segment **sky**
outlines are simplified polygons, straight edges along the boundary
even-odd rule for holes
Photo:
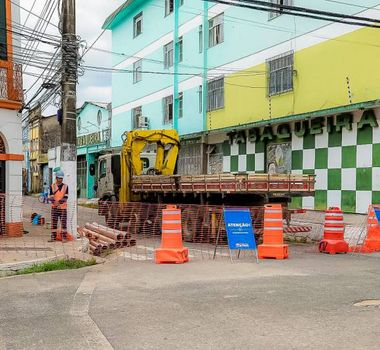
[[[105,19],[126,0],[76,0],[77,32],[81,39],[86,41],[89,47],[103,30],[101,29]],[[111,73],[101,73],[87,72],[79,80],[77,100],[78,107],[82,105],[84,101],[107,102],[111,102]],[[86,65],[91,65],[111,67],[112,54],[91,50],[86,55],[84,60]],[[34,0],[20,0],[21,6],[39,16],[47,0],[36,0],[33,8]],[[111,33],[107,30],[96,43],[94,47],[102,49],[111,50]],[[33,15],[29,15],[25,10],[20,9],[21,23],[23,25],[27,19],[25,26],[33,29],[37,21],[37,17]],[[24,74],[24,89],[28,90],[31,85],[35,82],[36,78]],[[41,84],[41,80],[27,93],[26,102],[33,95],[37,87]],[[51,22],[58,25],[58,16],[56,8]],[[45,111],[45,115],[54,113],[57,108],[52,106]],[[51,25],[47,32],[58,35],[58,30]],[[53,48],[43,45],[38,48],[51,50]],[[32,72],[34,71],[32,67],[27,67],[27,71]]]

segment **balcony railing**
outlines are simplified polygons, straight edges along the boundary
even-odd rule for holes
[[[23,93],[22,70],[22,66],[19,64],[10,64],[6,66],[0,66],[0,100],[7,100],[15,102],[23,102]]]

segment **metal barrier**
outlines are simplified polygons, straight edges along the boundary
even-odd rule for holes
[[[135,203],[104,202],[100,204],[98,212],[99,216],[93,218],[94,222],[102,221],[103,216],[108,227],[127,232],[129,237],[137,244],[130,247],[126,247],[122,257],[133,260],[152,260],[154,249],[160,245],[162,217],[162,211],[167,206],[163,204]],[[183,239],[187,248],[189,248],[190,259],[195,257],[206,258],[222,257],[229,259],[230,255],[227,246],[227,238],[224,224],[223,213],[223,206],[186,204],[176,204],[181,211],[182,231]],[[263,221],[263,207],[250,207],[251,216],[253,221],[255,230],[259,233],[256,237],[259,241],[262,235]],[[249,254],[241,254],[242,258]]]
[[[12,270],[17,270],[24,267],[47,260],[65,258],[73,258],[85,260],[91,258],[86,252],[88,248],[88,241],[84,239],[80,239],[62,244],[62,241],[48,242],[51,236],[51,204],[40,203],[38,198],[26,196],[5,194],[0,194],[0,204],[5,203],[5,207],[0,207],[1,211],[0,216],[1,219],[0,224],[2,228],[0,238],[0,275]],[[74,208],[67,212],[68,221],[72,218]],[[36,213],[39,217],[37,224],[33,224],[32,219],[36,217]]]
[[[84,237],[65,243],[60,241],[49,243],[52,221],[50,204],[40,203],[38,197],[4,195],[0,195],[0,223],[3,227],[0,231],[0,264],[10,264],[25,261],[38,261],[45,259],[64,257],[72,257],[82,259],[89,259],[89,241]],[[161,233],[162,209],[167,206],[161,204],[105,202],[100,204],[99,208],[78,207],[78,225],[83,228],[86,223],[95,223],[125,232],[127,238],[130,242],[119,245],[115,251],[105,250],[100,254],[108,259],[129,261],[154,260],[154,249],[160,245]],[[218,206],[185,204],[177,204],[181,211],[181,215],[184,245],[189,249],[189,259],[203,259],[230,260],[230,254],[228,247],[223,215],[223,205]],[[323,236],[324,212],[303,211],[289,215],[284,212],[284,227],[285,239],[291,244],[290,251],[290,258],[297,251],[318,253],[318,243]],[[361,246],[366,237],[366,229],[367,215],[345,215],[345,239],[349,243],[352,252],[361,252]],[[261,239],[263,228],[263,207],[250,207],[257,243],[261,243]],[[14,223],[17,229],[17,223],[21,223],[19,235],[15,237],[7,235],[6,223]],[[242,251],[239,255],[240,261],[255,261],[254,253],[249,251]],[[31,221],[32,214],[39,214],[42,219],[39,225],[33,225]],[[75,206],[67,210],[67,219],[71,220]],[[295,249],[292,243],[300,243]]]

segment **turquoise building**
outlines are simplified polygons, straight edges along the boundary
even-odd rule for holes
[[[112,77],[112,121],[111,148],[121,147],[121,135],[125,130],[175,128],[180,133],[182,144],[178,167],[178,172],[192,174],[229,172],[317,174],[316,198],[299,198],[293,205],[311,209],[324,209],[330,206],[338,206],[349,212],[366,212],[369,203],[380,203],[380,168],[377,158],[379,144],[380,98],[380,85],[375,77],[380,75],[380,67],[377,61],[380,29],[289,15],[282,6],[299,7],[371,19],[380,20],[380,0],[333,0],[270,0],[268,4],[281,5],[275,10],[261,11],[221,3],[198,0],[128,0],[106,19],[103,28],[112,31],[113,72]]]
[[[97,165],[97,160],[100,154],[110,147],[111,114],[111,105],[106,103],[90,102],[85,102],[81,108],[77,112],[77,178],[79,197],[84,198],[93,198],[94,194],[93,187],[95,183],[95,176],[91,174],[96,173]]]

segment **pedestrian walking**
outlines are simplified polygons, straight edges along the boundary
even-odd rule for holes
[[[62,237],[62,241],[65,241],[67,238],[67,210],[68,190],[68,186],[63,183],[64,174],[61,170],[56,173],[56,182],[50,186],[50,193],[49,198],[52,203],[51,214],[51,238],[48,242],[52,242],[56,241],[57,237],[58,220],[60,220],[61,229]]]
[[[50,187],[46,182],[44,182],[43,187],[43,197],[44,197],[43,201],[44,203],[48,203],[48,199],[49,195]]]

